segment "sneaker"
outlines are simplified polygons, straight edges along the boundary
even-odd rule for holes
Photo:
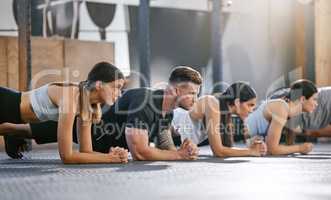
[[[5,150],[8,156],[14,159],[22,159],[23,157],[23,153],[24,151],[28,151],[30,150],[30,146],[28,142],[24,139],[18,138],[14,136],[10,136],[6,135],[5,137],[4,135],[5,149]]]

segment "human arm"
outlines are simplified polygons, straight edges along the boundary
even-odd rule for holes
[[[281,145],[280,142],[281,134],[288,117],[288,110],[284,104],[280,102],[274,102],[272,106],[271,104],[269,108],[271,115],[271,120],[267,135],[266,142],[268,149],[268,153],[272,155],[286,155],[294,153],[301,153],[305,154],[311,151],[312,149],[312,144],[310,143],[306,143],[299,145]]]
[[[144,129],[132,128],[126,127],[125,132],[127,143],[133,158],[133,159],[138,160],[151,160],[155,161],[160,160],[189,160],[196,159],[196,155],[191,156],[189,154],[186,146],[189,146],[186,141],[183,145],[187,145],[183,148],[178,150],[172,147],[169,149],[161,149],[149,146],[148,133],[148,131]]]
[[[306,136],[317,137],[331,137],[331,125],[329,125],[321,129],[315,130],[305,130],[304,132]]]

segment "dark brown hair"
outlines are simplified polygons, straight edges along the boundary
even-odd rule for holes
[[[79,86],[80,92],[80,118],[84,121],[88,121],[92,120],[94,124],[95,123],[99,122],[101,120],[102,114],[101,108],[100,104],[91,105],[89,99],[90,92],[95,88],[95,82],[98,81],[105,83],[113,82],[113,81],[126,78],[124,76],[120,69],[109,63],[105,62],[100,62],[95,65],[89,73],[86,81],[84,81],[80,82]]]
[[[301,97],[303,96],[307,99],[308,99],[316,93],[318,92],[318,91],[314,83],[309,80],[304,79],[300,79],[292,83],[290,89],[289,93],[287,97],[289,100],[293,101],[297,100]]]
[[[178,83],[187,82],[191,82],[195,84],[200,85],[202,84],[202,78],[200,73],[196,70],[190,67],[184,66],[177,66],[179,67],[175,67],[172,71],[169,78],[169,83]]]
[[[246,102],[257,97],[256,91],[247,83],[239,81],[232,84],[226,89],[227,90],[220,95],[218,94],[214,95],[219,98],[223,99],[230,105],[234,105],[235,101],[235,99],[239,99],[241,103]]]
[[[124,76],[122,72],[118,68],[111,64],[107,62],[100,62],[96,64],[89,73],[87,79],[87,81],[91,82],[100,81],[107,83],[110,82],[120,79],[124,79]]]

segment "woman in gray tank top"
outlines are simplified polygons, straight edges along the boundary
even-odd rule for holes
[[[111,64],[104,62],[100,62],[93,67],[93,69],[89,72],[87,80],[78,84],[70,83],[54,83],[48,84],[34,90],[20,93],[6,88],[0,88],[0,106],[3,111],[0,115],[0,135],[9,135],[8,131],[16,124],[29,123],[36,123],[51,120],[58,121],[58,146],[60,156],[64,164],[71,163],[118,163],[127,162],[128,156],[127,150],[120,148],[115,148],[108,154],[97,153],[92,151],[91,130],[92,123],[100,121],[102,114],[100,104],[104,104],[112,105],[121,93],[121,89],[124,84],[124,77],[121,71]],[[76,128],[78,128],[80,148],[80,152],[75,152],[72,147],[72,131],[76,116],[77,120]]]
[[[281,134],[283,129],[290,120],[299,116],[303,113],[312,113],[316,109],[317,105],[317,89],[315,85],[311,82],[307,80],[298,80],[292,84],[285,102],[283,98],[268,100],[260,105],[260,107],[249,116],[246,122],[251,135],[260,135],[265,136],[268,150],[268,153],[274,155],[285,155],[293,153],[301,153],[305,154],[310,152],[312,149],[312,143],[306,143],[299,145],[292,145],[286,146],[280,144],[280,140]]]

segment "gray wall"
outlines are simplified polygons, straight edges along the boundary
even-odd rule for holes
[[[294,70],[295,64],[295,4],[298,0],[232,0],[233,4],[232,6],[223,10],[223,28],[224,36],[222,41],[224,66],[224,72],[223,77],[225,81],[230,83],[234,81],[242,80],[250,82],[256,89],[260,97],[263,98],[268,90],[285,85],[301,76],[299,72]],[[204,74],[205,82],[203,93],[209,93],[212,88],[210,52],[210,27],[209,23],[210,17],[209,13],[204,12],[188,11],[169,9],[159,9],[153,8],[151,12],[152,16],[151,21],[151,62],[152,82],[153,86],[160,81],[166,81],[171,68],[177,65],[187,65],[196,66]],[[136,49],[136,7],[130,9],[130,50],[131,68],[136,71],[139,67],[138,56]],[[9,20],[5,17],[1,24],[6,23],[2,26],[9,27]],[[312,16],[306,16],[308,19],[313,19],[313,12],[309,14]],[[10,8],[9,0],[5,0],[1,5],[6,2]],[[13,19],[11,23],[15,25]],[[313,39],[313,36],[307,39]],[[313,20],[309,21],[313,24]]]
[[[267,92],[286,85],[300,77],[301,77],[301,69],[295,69],[295,6],[296,0],[232,0],[232,6],[223,10],[222,17],[223,37],[222,41],[224,68],[223,78],[225,82],[230,83],[240,80],[249,82],[257,90],[258,94],[261,99],[265,97]],[[176,15],[178,17],[185,17],[187,15],[192,15],[188,18],[195,22],[190,22],[172,17],[172,20],[158,20],[157,17],[163,17],[171,14],[175,15],[179,11],[174,11],[168,12],[162,16],[160,10],[152,10],[151,30],[152,52],[151,64],[152,80],[153,86],[160,81],[166,81],[168,74],[173,66],[178,65],[186,65],[197,66],[204,76],[205,82],[202,93],[210,93],[212,89],[212,76],[210,54],[209,50],[210,45],[204,43],[209,43],[210,39],[210,28],[209,24],[210,17],[209,13],[197,12],[195,17],[190,13]],[[133,50],[136,42],[131,39],[130,49],[132,69],[138,69],[137,52]],[[182,41],[186,38],[194,38],[192,45]],[[131,35],[135,35],[135,27],[131,27]],[[207,23],[202,28],[197,25],[200,23]],[[135,23],[131,15],[131,25]],[[183,32],[188,35],[183,38]],[[167,32],[168,27],[172,30]],[[177,28],[181,26],[185,28]]]
[[[153,87],[161,86],[159,82],[166,82],[171,69],[175,66],[184,65],[194,66],[201,71],[207,66],[210,56],[210,27],[209,23],[210,19],[210,15],[208,12],[162,8],[151,8],[150,17],[150,38],[151,58],[150,62],[151,68],[151,83]],[[137,7],[130,7],[129,11],[130,15],[130,31],[129,35],[130,45],[130,59],[132,71],[138,71],[140,67],[145,67],[139,65],[138,40],[138,11]],[[139,85],[136,81],[135,86]]]
[[[272,90],[275,88],[285,85],[301,76],[299,72],[295,70],[295,0],[233,0],[233,5],[222,14],[226,19],[223,39],[224,81],[229,83],[240,80],[247,81],[256,88],[260,98],[264,98],[268,90]],[[211,77],[211,67],[207,67],[207,77]],[[210,88],[212,82],[208,81],[206,87]]]

